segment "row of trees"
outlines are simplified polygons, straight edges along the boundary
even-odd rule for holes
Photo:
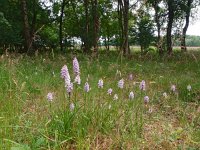
[[[82,50],[86,53],[93,52],[95,55],[98,54],[98,46],[103,44],[108,51],[111,45],[117,46],[118,49],[127,57],[130,53],[130,45],[140,44],[142,53],[147,53],[149,45],[154,44],[161,55],[165,52],[172,53],[173,39],[175,37],[180,39],[181,47],[182,51],[186,51],[186,41],[185,43],[187,29],[189,25],[192,11],[200,4],[199,0],[115,0],[34,0],[30,1],[26,0],[1,0],[0,7],[0,46],[3,50],[8,49],[33,54],[37,49],[52,48],[56,48],[60,47],[60,51],[64,51],[66,47],[74,46],[78,41]]]

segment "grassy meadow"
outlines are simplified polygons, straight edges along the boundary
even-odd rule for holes
[[[69,97],[65,87],[65,83],[60,74],[62,66],[67,65],[73,83],[74,78],[72,62],[75,54],[40,54],[31,58],[27,56],[18,54],[2,55],[0,58],[0,150],[53,150],[82,149],[87,150],[91,149],[100,150],[105,150],[109,149],[113,150],[150,149],[160,149],[171,150],[175,149],[196,150],[200,148],[200,52],[195,50],[183,54],[176,51],[172,57],[164,56],[161,58],[155,54],[146,54],[145,56],[135,53],[129,58],[122,57],[114,51],[107,53],[102,51],[97,59],[81,54],[76,55],[79,62],[81,85],[73,84],[73,89]],[[146,82],[146,89],[142,91],[139,87],[142,80]],[[53,92],[53,100],[48,102],[47,97],[48,92]],[[118,88],[118,82],[124,78],[124,88]],[[90,86],[90,91],[86,92],[83,87],[87,81]],[[103,80],[103,88],[98,88],[98,83],[99,79]],[[134,98],[130,99],[129,94],[132,90],[134,94]],[[144,96],[149,96],[149,102],[144,102]],[[113,91],[110,96],[107,92],[110,87]],[[175,91],[170,90],[172,85],[176,87]],[[70,108],[72,102],[74,105],[74,109]],[[119,99],[113,98],[116,93]],[[191,90],[186,88],[191,84]],[[134,76],[130,80],[130,74]]]

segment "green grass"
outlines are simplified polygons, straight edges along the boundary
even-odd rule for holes
[[[76,85],[69,100],[64,83],[60,76],[60,70],[65,63],[68,67],[73,82],[74,78],[72,66],[73,55],[69,54],[63,55],[55,54],[55,56],[50,55],[42,55],[32,58],[25,56],[10,55],[8,56],[3,55],[0,59],[0,149],[5,150],[10,149],[14,150],[65,149],[146,149],[199,149],[200,143],[200,52],[194,50],[184,54],[177,51],[172,57],[165,56],[161,58],[152,52],[140,57],[140,53],[135,53],[128,59],[118,56],[114,50],[109,53],[101,52],[98,59],[80,54],[76,55],[79,61],[81,72],[81,86]],[[46,98],[48,92],[54,92],[54,99],[52,103],[49,103]],[[146,91],[141,92],[139,88],[139,84],[142,80],[146,81]],[[118,81],[123,78],[125,81],[125,88],[120,90],[117,86]],[[89,93],[85,93],[83,86],[88,79],[91,89]],[[102,78],[104,82],[104,88],[99,90],[96,83]],[[144,104],[143,99],[145,95],[149,95],[150,101],[147,105]],[[176,93],[171,92],[170,88],[173,83],[178,88]],[[129,100],[129,95],[130,91],[134,91],[135,97],[133,100]],[[75,109],[70,111],[69,106],[72,101],[75,105]],[[113,93],[111,96],[106,93],[109,88],[113,88]],[[129,74],[133,74],[134,78],[131,82],[128,78]],[[193,87],[190,93],[186,88],[189,84]],[[115,101],[112,96],[118,94],[119,99]],[[162,94],[167,91],[168,98],[164,98]],[[121,76],[116,74],[117,70],[121,72]],[[152,108],[152,112],[148,111]]]

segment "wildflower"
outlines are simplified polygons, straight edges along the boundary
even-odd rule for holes
[[[147,96],[144,97],[144,102],[145,104],[149,103],[149,97]]]
[[[167,98],[167,93],[165,91],[163,94],[164,99],[165,98]]]
[[[52,74],[54,78],[55,76],[55,72],[53,70]]]
[[[129,76],[129,80],[133,80],[133,74],[130,74]]]
[[[89,92],[90,91],[90,87],[88,83],[89,82],[86,82],[84,88],[85,92]]]
[[[191,85],[188,85],[187,88],[188,91],[191,91],[192,88]]]
[[[171,91],[174,92],[176,91],[176,86],[174,85],[171,86]]]
[[[75,75],[79,75],[80,73],[79,65],[78,61],[76,57],[74,57],[73,62],[73,70]]]
[[[118,81],[118,87],[122,89],[123,89],[124,85],[124,79],[120,79],[122,80]]]
[[[129,99],[132,99],[130,100],[134,99],[134,93],[132,92],[130,92],[129,97]]]
[[[67,91],[67,93],[71,93],[73,89],[73,83],[71,83],[65,86]]]
[[[75,78],[74,82],[78,84],[79,86],[81,83],[80,74],[79,76],[78,74]]]
[[[146,89],[146,85],[144,80],[142,80],[139,87],[141,91],[142,90],[145,91]]]
[[[71,81],[68,69],[66,65],[64,65],[61,70],[61,76],[64,80],[65,78],[65,83],[68,84],[72,83],[71,82]]]
[[[52,100],[53,102],[53,93],[49,92],[47,95],[47,100],[51,102]]]
[[[150,114],[153,112],[153,108],[151,106],[148,111],[149,115]]]
[[[109,88],[107,92],[110,96],[111,95],[113,90],[110,88]]]
[[[101,78],[98,82],[98,88],[103,88],[103,80]]]
[[[114,100],[118,100],[118,95],[116,93],[114,96]]]
[[[70,111],[72,111],[76,108],[75,107],[74,103],[71,103],[70,106]]]

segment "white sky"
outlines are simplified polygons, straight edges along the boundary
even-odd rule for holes
[[[196,35],[200,36],[200,20],[199,20],[194,23],[189,25],[187,33],[187,35]]]

